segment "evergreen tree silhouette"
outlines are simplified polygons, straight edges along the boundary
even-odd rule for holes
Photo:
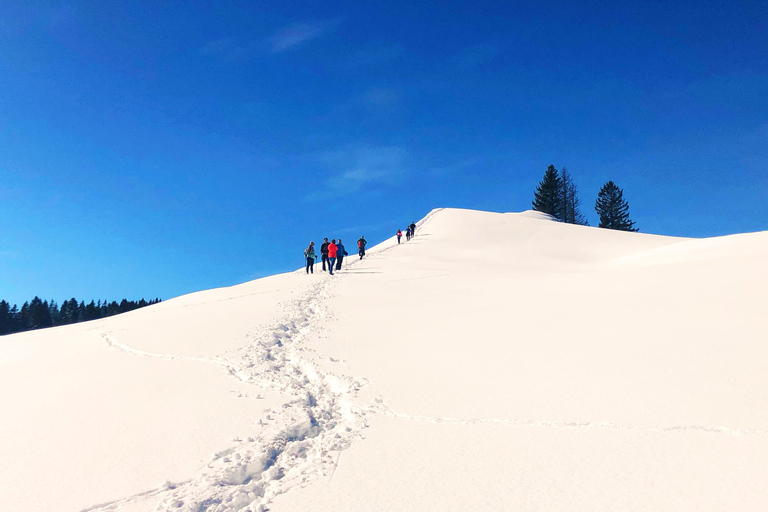
[[[558,221],[563,221],[563,196],[562,192],[563,184],[558,172],[554,165],[550,165],[545,172],[544,176],[535,191],[532,206],[534,210],[549,214],[555,217]]]
[[[9,303],[4,300],[0,300],[0,335],[8,334],[8,333],[12,332],[13,324],[13,318],[11,314],[11,308]]]
[[[564,166],[560,171],[562,184],[562,220],[567,223],[582,225],[589,225],[588,220],[580,213],[580,200],[579,200],[576,186],[573,181],[571,174]]]
[[[614,182],[608,181],[600,190],[596,201],[595,208],[600,220],[599,227],[604,228],[635,232],[639,230],[633,226],[635,223],[629,218],[629,205],[623,197],[623,190],[618,187]]]

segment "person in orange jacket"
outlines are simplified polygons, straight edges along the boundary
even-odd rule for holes
[[[334,275],[333,271],[336,263],[338,248],[335,243],[337,241],[333,238],[328,247],[329,271],[331,275]]]

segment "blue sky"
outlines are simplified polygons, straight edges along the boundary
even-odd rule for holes
[[[768,229],[768,4],[764,2],[480,2],[271,2],[37,2],[0,2],[0,297],[18,304],[33,297],[93,299],[169,297],[299,268],[307,241],[339,236],[351,244],[362,234],[375,243],[439,206],[501,211],[529,210],[534,189],[549,164],[570,169],[578,189],[584,215],[596,226],[594,204],[600,185],[611,179],[623,188],[632,216],[641,232],[700,237]]]

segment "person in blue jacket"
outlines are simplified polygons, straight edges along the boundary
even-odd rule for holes
[[[341,239],[339,239],[337,244],[337,259],[336,270],[342,270],[342,262],[345,256],[349,255],[348,254],[345,249]]]

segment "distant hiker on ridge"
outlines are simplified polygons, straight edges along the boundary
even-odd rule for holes
[[[415,223],[412,222],[409,227],[411,232],[411,237],[414,237],[415,235],[416,226]]]
[[[342,270],[342,264],[344,257],[349,255],[345,249],[341,239],[339,239],[336,245],[338,250],[337,253],[338,258],[337,261],[336,270]]]
[[[409,241],[411,237],[411,230],[409,225],[406,230],[406,240]]]
[[[397,241],[399,245],[401,243],[401,239],[402,233],[400,229],[398,229],[397,232]]]
[[[305,249],[304,254],[306,261],[306,268],[307,274],[313,273],[313,269],[314,263],[316,256],[314,248],[314,243],[315,242],[311,241],[307,249]]]
[[[324,242],[321,246],[322,268],[324,272],[326,269],[326,263],[328,260],[328,247],[329,243],[327,238],[324,238]]]
[[[331,243],[328,246],[328,251],[329,271],[331,275],[334,275],[333,271],[336,263],[337,255],[338,248],[335,243],[335,239],[332,239]]]
[[[367,243],[367,242],[364,238],[364,236],[361,236],[361,238],[357,240],[359,251],[360,260],[364,257],[365,253],[365,247]]]

